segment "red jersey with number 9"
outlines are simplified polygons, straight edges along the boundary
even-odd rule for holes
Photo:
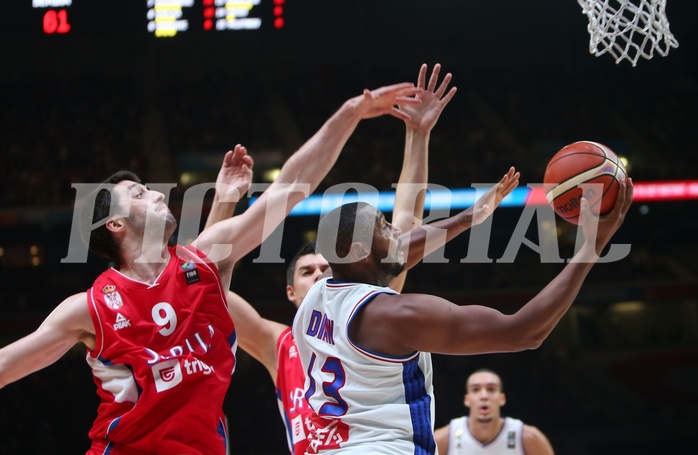
[[[227,432],[222,407],[235,365],[236,337],[233,323],[228,313],[225,295],[217,269],[202,253],[192,247],[169,247],[169,261],[153,285],[128,278],[113,268],[102,273],[88,291],[88,305],[95,328],[96,350],[88,350],[87,361],[91,367],[101,402],[97,417],[89,434],[93,442],[89,454],[106,453],[112,455],[188,453],[205,455],[226,454]]]

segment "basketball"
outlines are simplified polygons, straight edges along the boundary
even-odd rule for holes
[[[625,167],[616,154],[608,147],[600,143],[588,141],[580,141],[565,146],[552,157],[546,168],[544,176],[544,189],[547,200],[558,215],[565,220],[578,225],[582,195],[588,200],[592,212],[598,215],[603,215],[609,212],[614,206],[621,181],[625,181],[627,174]]]

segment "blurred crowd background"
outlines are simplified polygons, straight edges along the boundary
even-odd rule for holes
[[[92,256],[83,264],[65,264],[76,183],[96,183],[120,168],[132,169],[147,183],[178,183],[170,194],[170,204],[177,215],[184,191],[193,185],[214,180],[223,155],[237,143],[245,144],[256,161],[255,182],[268,182],[267,172],[279,167],[347,99],[366,89],[404,81],[416,82],[419,65],[441,63],[459,89],[431,135],[429,181],[452,189],[496,181],[512,164],[522,173],[522,184],[541,183],[548,159],[564,145],[581,139],[602,142],[627,159],[634,182],[697,179],[698,76],[695,4],[669,0],[667,11],[679,48],[633,66],[588,54],[587,23],[576,2],[555,0],[493,3],[344,0],[335,2],[288,0],[285,29],[230,32],[213,36],[194,33],[162,41],[150,35],[106,32],[57,38],[3,31],[0,42],[0,344],[8,343],[32,331],[65,296],[85,290],[108,264]],[[698,243],[697,201],[635,203],[614,243],[631,243],[631,255],[619,262],[596,265],[573,308],[539,350],[521,353],[460,357],[434,355],[437,427],[466,412],[462,400],[466,376],[477,367],[490,367],[501,374],[509,400],[503,411],[545,431],[559,455],[696,453],[692,437],[698,420]],[[84,454],[97,400],[83,349],[78,346],[56,364],[0,390],[0,454]],[[490,250],[491,264],[465,264],[467,233],[445,249],[446,262],[421,265],[409,273],[405,292],[431,292],[461,304],[484,304],[512,314],[564,267],[561,263],[542,263],[539,253],[522,245],[513,263],[499,263],[523,209],[512,207],[496,211]],[[271,381],[261,366],[241,351],[226,405],[231,435],[231,454],[284,454],[286,443]],[[390,117],[362,121],[318,193],[339,182],[362,182],[387,191],[398,179],[405,133],[402,121]],[[294,308],[285,299],[285,263],[257,263],[258,249],[236,267],[232,288],[253,303],[264,316],[291,324]],[[285,223],[281,256],[286,260],[312,235],[318,222],[315,216],[296,216]],[[575,228],[558,219],[557,232],[563,257],[571,257]],[[538,234],[532,225],[530,239],[536,243]]]

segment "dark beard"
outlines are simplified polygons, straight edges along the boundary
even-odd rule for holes
[[[396,263],[392,263],[386,264],[390,266],[390,272],[393,276],[397,276],[404,271],[406,263],[394,262]]]
[[[405,268],[405,263],[395,262],[381,262],[380,270],[390,277],[391,279],[397,277]]]

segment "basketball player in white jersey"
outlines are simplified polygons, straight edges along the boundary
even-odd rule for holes
[[[376,208],[364,203],[346,204],[330,212],[319,223],[317,249],[330,264],[332,277],[319,280],[307,294],[294,319],[293,332],[303,367],[306,372],[306,398],[314,410],[312,439],[308,453],[337,454],[432,454],[437,451],[433,433],[434,401],[430,352],[459,355],[522,351],[539,347],[574,301],[587,275],[603,250],[622,223],[632,201],[632,180],[622,183],[613,211],[601,218],[593,216],[586,198],[582,200],[581,225],[584,241],[572,259],[546,287],[514,314],[506,315],[488,307],[473,305],[460,306],[433,295],[396,293],[387,286],[391,279],[412,263],[414,243],[432,227],[447,227],[448,221],[478,225],[491,214],[497,204],[482,204],[446,220],[415,229],[403,237]],[[511,170],[494,189],[498,192],[514,179]],[[401,245],[409,240],[410,250],[406,257]]]
[[[451,420],[449,424],[436,430],[434,435],[439,455],[555,455],[548,438],[536,427],[524,424],[521,420],[501,416],[501,408],[506,402],[501,379],[495,372],[488,369],[478,369],[469,376],[466,382],[466,391],[463,404],[469,409],[469,415]]]
[[[304,397],[305,375],[297,355],[290,327],[261,317],[252,305],[236,294],[228,292],[228,300],[236,327],[239,346],[264,365],[270,374],[275,387],[281,416],[286,428],[286,433],[290,451],[294,455],[303,455],[307,451],[311,409]],[[432,130],[444,108],[456,93],[456,87],[447,88],[453,76],[448,72],[439,83],[441,64],[435,64],[431,76],[427,79],[427,64],[420,67],[416,86],[425,90],[416,96],[422,100],[422,104],[398,106],[409,114],[409,120],[405,120],[406,131],[403,164],[395,196],[393,222],[403,230],[408,231],[420,225],[424,204],[424,193],[420,190],[426,187],[428,180],[428,145]],[[329,265],[321,255],[315,254],[314,242],[301,248],[287,266],[287,299],[297,308],[312,285],[319,280]],[[215,202],[206,224],[230,216],[234,208],[225,209],[225,204]],[[401,290],[405,279],[404,272],[391,282],[392,289]]]

